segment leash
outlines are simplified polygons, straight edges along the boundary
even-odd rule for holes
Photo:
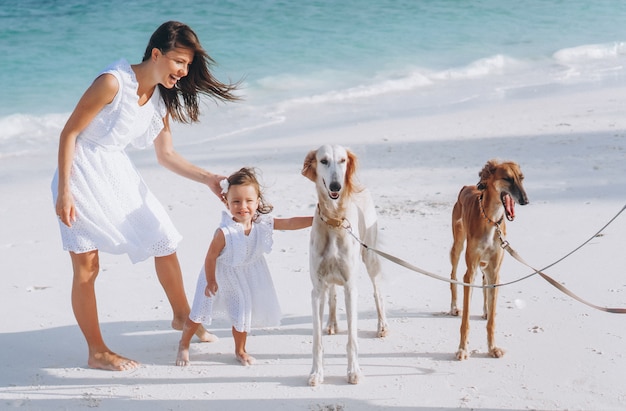
[[[363,242],[352,232],[352,228],[350,224],[346,219],[347,224],[339,226],[338,227],[344,228],[362,247],[379,255],[384,258],[408,269],[419,273],[442,281],[467,287],[482,288],[494,288],[505,284],[486,285],[482,285],[467,283],[440,276],[431,272],[422,269],[409,263],[406,261],[380,250],[372,247]]]
[[[317,210],[321,220],[330,227],[336,229],[344,228],[362,247],[381,256],[386,259],[391,261],[408,269],[442,281],[469,287],[480,288],[494,288],[496,285],[489,285],[485,286],[481,285],[465,283],[440,276],[422,269],[407,262],[399,258],[367,245],[362,241],[353,233],[351,224],[346,218],[332,219],[325,216],[322,212],[318,203]]]
[[[501,246],[516,260],[535,271],[531,274],[515,281],[516,282],[528,278],[533,275],[538,274],[550,284],[565,294],[578,301],[588,306],[598,310],[611,313],[626,314],[626,308],[609,308],[596,305],[585,300],[575,294],[551,277],[544,273],[542,271],[555,265],[577,251],[595,238],[607,227],[626,209],[626,205],[624,205],[620,211],[596,233],[584,242],[582,244],[560,259],[549,265],[541,270],[536,269],[530,265],[511,247],[509,243],[501,238],[502,244]]]
[[[341,224],[334,227],[343,228],[364,248],[373,252],[388,260],[408,269],[439,280],[453,284],[461,285],[466,287],[483,288],[483,289],[501,287],[513,284],[529,278],[537,273],[545,280],[560,291],[574,299],[588,306],[598,310],[611,313],[626,314],[626,308],[613,308],[598,306],[583,299],[572,292],[564,286],[542,271],[545,270],[557,264],[577,251],[594,239],[612,223],[626,208],[626,203],[620,211],[599,230],[587,240],[566,255],[549,265],[540,270],[535,268],[530,265],[512,248],[507,240],[505,240],[500,229],[499,224],[494,223],[501,242],[501,247],[509,253],[514,259],[533,270],[534,272],[524,277],[505,283],[486,285],[471,284],[446,278],[422,269],[407,262],[399,258],[377,249],[369,246],[360,240],[352,231],[351,225],[345,218]]]

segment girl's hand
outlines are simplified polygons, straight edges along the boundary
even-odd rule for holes
[[[205,294],[208,298],[209,297],[215,296],[218,290],[218,287],[217,282],[208,282],[206,287],[205,290]]]
[[[59,193],[57,198],[56,207],[55,207],[57,216],[62,223],[71,228],[72,222],[76,222],[76,212],[75,205],[73,197],[70,193],[65,194],[63,193]]]

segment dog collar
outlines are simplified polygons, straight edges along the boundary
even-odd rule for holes
[[[503,215],[497,223],[493,221],[487,216],[483,206],[482,199],[483,201],[483,192],[481,192],[479,196],[479,203],[481,212],[484,218],[489,222],[493,224],[499,228],[499,226],[503,221],[504,217]]]
[[[332,219],[325,217],[322,213],[318,202],[317,206],[318,216],[319,214],[321,220],[328,225],[334,228],[338,228],[342,227],[343,223],[344,223],[345,219]]]

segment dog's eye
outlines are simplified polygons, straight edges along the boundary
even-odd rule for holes
[[[322,159],[321,161],[320,159],[320,163],[324,165],[328,165],[328,160],[326,159]]]
[[[346,158],[342,158],[339,160],[339,164],[342,164],[346,162]]]

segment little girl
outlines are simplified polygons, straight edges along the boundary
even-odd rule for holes
[[[256,360],[246,352],[246,337],[252,326],[259,327],[271,327],[280,325],[281,312],[271,277],[263,254],[271,251],[273,230],[294,230],[311,227],[313,217],[274,218],[269,214],[273,208],[263,197],[259,183],[253,169],[243,168],[220,182],[224,201],[229,212],[223,211],[220,226],[216,231],[208,250],[203,268],[199,275],[191,313],[184,326],[177,354],[176,364],[180,366],[189,366],[189,348],[191,339],[201,323],[211,324],[213,313],[225,312],[232,323],[232,332],[235,343],[235,354],[238,361],[245,366],[253,364]]]

